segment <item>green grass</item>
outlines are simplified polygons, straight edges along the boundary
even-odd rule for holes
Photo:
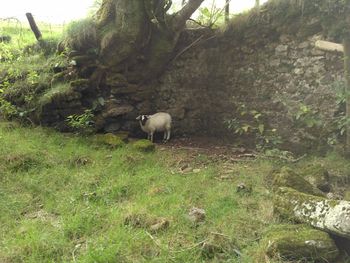
[[[200,156],[187,163],[194,168],[199,167],[200,172],[183,174],[178,166],[179,161],[183,162],[189,158],[186,153],[169,150],[157,150],[153,153],[140,152],[130,145],[115,149],[93,143],[93,139],[59,134],[50,130],[39,128],[9,128],[7,124],[2,124],[0,131],[0,226],[0,262],[146,262],[201,262],[205,261],[249,262],[249,250],[253,248],[262,231],[275,220],[272,214],[271,202],[263,185],[263,175],[271,170],[272,164],[265,161],[257,161],[249,162],[249,168],[245,162],[233,164],[228,172],[222,162],[211,163],[210,158]],[[149,225],[125,224],[125,218],[138,216],[146,222],[151,222],[159,218],[166,218],[170,223],[169,227],[157,233],[150,232]],[[200,207],[206,210],[206,221],[201,224],[195,224],[188,219],[187,214],[192,207]],[[236,194],[236,185],[242,181],[253,186],[253,194]],[[220,175],[229,173],[231,180],[219,180]],[[242,261],[236,256],[235,249],[244,254]],[[210,249],[211,244],[217,249]]]
[[[28,45],[36,43],[36,39],[27,22],[23,21],[22,22],[14,20],[15,19],[11,19],[7,21],[0,21],[0,35],[10,35],[12,39],[9,45],[10,45],[17,49],[21,49]],[[44,39],[56,39],[61,37],[64,31],[64,27],[59,25],[55,25],[46,23],[38,22],[37,24],[41,32]]]

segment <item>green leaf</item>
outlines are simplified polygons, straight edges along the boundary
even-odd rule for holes
[[[261,113],[258,113],[254,115],[255,120],[256,119],[258,119],[263,115]]]
[[[258,127],[260,134],[263,134],[264,132],[264,124],[260,124]]]
[[[242,130],[245,130],[243,131],[247,133],[250,128],[250,125],[244,125],[243,127],[242,125]]]

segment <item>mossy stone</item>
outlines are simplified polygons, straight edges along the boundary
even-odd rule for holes
[[[129,132],[127,131],[118,131],[120,132],[116,132],[115,135],[119,137],[120,139],[126,143],[128,142],[129,134]]]
[[[329,192],[330,190],[329,174],[327,170],[322,165],[318,164],[310,164],[300,170],[300,174],[309,182],[315,187],[319,189],[324,192]]]
[[[312,262],[333,262],[339,256],[339,251],[331,237],[325,232],[302,225],[279,225],[270,229],[266,234],[261,243],[265,250],[267,255],[272,258],[275,257],[281,258],[285,260],[312,260]]]
[[[115,135],[111,133],[106,133],[108,134],[96,135],[95,136],[95,142],[98,142],[96,143],[107,145],[113,148],[117,148],[122,146],[124,145],[123,138],[122,138],[119,136]]]
[[[140,151],[145,152],[151,152],[155,151],[155,143],[154,145],[151,141],[144,139],[136,141],[132,144],[133,148],[134,148]]]
[[[324,196],[324,195],[320,190],[316,188],[307,181],[301,176],[293,171],[292,169],[287,167],[283,167],[281,170],[273,175],[273,185],[276,187],[289,187],[294,189],[303,193],[319,196]]]
[[[344,198],[342,198],[346,201],[350,201],[350,190],[346,190],[344,194]]]

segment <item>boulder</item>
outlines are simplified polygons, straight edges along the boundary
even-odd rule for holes
[[[294,189],[287,187],[281,187],[275,192],[274,203],[274,208],[282,217],[294,220],[298,222],[308,224],[319,229],[330,233],[348,238],[350,238],[350,202],[341,200],[330,200],[319,196],[315,196],[299,192]]]
[[[300,172],[301,175],[310,183],[315,187],[322,191],[327,193],[331,190],[329,174],[327,170],[321,165],[317,164],[312,164],[303,168]]]
[[[331,237],[325,232],[303,225],[277,225],[268,231],[260,242],[260,244],[267,255],[272,258],[276,257],[283,260],[301,261],[324,262],[333,262],[339,255],[339,251]]]
[[[105,118],[114,118],[131,112],[132,110],[133,112],[134,107],[128,104],[123,104],[118,102],[117,100],[112,99],[105,102],[105,109],[103,110],[102,117]]]
[[[273,186],[278,188],[279,187],[289,187],[294,189],[303,193],[319,196],[325,196],[322,192],[307,181],[301,176],[293,171],[292,169],[287,167],[283,167],[280,171],[275,173],[272,175],[273,181]]]

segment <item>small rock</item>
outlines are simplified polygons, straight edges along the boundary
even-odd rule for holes
[[[198,173],[202,170],[200,169],[193,169],[192,173],[193,172],[194,173]]]
[[[299,50],[300,49],[304,49],[309,47],[310,46],[310,42],[306,41],[303,42],[298,45]]]
[[[204,221],[206,216],[205,211],[204,209],[193,207],[192,209],[191,207],[189,214],[189,218],[193,223],[197,223],[202,222]]]
[[[344,198],[339,194],[331,192],[330,192],[329,193],[328,192],[326,196],[328,199],[337,200],[341,200]]]
[[[252,191],[252,186],[250,185],[246,185],[245,183],[241,183],[237,185],[236,192],[239,193],[251,193]]]
[[[168,228],[170,224],[169,220],[168,220],[164,218],[159,218],[156,223],[151,225],[149,228],[151,232],[156,232],[167,229]]]
[[[288,45],[280,45],[275,48],[275,53],[280,55],[282,54],[286,54],[288,50]]]

